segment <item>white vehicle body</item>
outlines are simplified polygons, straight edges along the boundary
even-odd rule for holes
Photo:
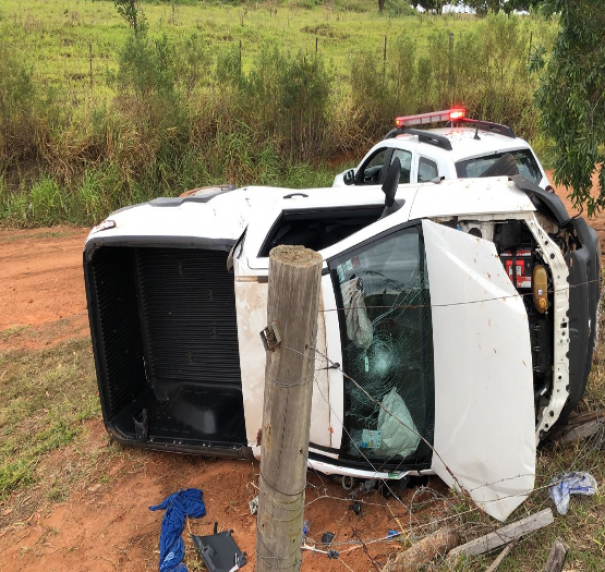
[[[106,427],[121,442],[152,448],[233,456],[260,455],[257,439],[262,420],[266,357],[259,334],[266,326],[268,251],[281,240],[317,240],[309,228],[326,216],[331,221],[320,227],[325,235],[341,222],[357,225],[340,240],[327,239],[316,248],[324,258],[308,465],[325,473],[362,478],[399,479],[409,474],[437,473],[448,485],[464,489],[487,513],[503,521],[534,489],[536,444],[560,417],[570,397],[570,299],[566,255],[553,237],[570,223],[556,203],[554,212],[507,178],[493,178],[398,186],[398,211],[379,219],[385,196],[378,185],[354,193],[348,188],[294,190],[253,186],[206,197],[162,199],[116,211],[101,229],[92,231],[86,242],[84,265],[99,387]],[[417,426],[434,448],[419,455],[423,444],[416,442],[415,460],[380,453],[380,445],[365,446],[366,433],[376,435],[380,429],[359,429],[360,417],[350,417],[357,398],[342,372],[353,374],[352,363],[362,364],[357,374],[362,383],[394,379],[390,394]],[[520,228],[533,246],[536,263],[544,266],[552,280],[548,314],[549,387],[536,397],[535,319],[527,298],[513,283],[499,255],[498,235],[509,227]],[[362,350],[343,322],[344,287],[369,265],[360,291],[369,296],[373,287],[391,309],[373,321],[374,345]],[[406,383],[408,375],[424,397],[406,403],[392,393]],[[411,294],[426,296],[426,305],[411,301]],[[407,347],[431,348],[407,357]],[[396,439],[410,439],[393,426]],[[368,305],[368,315],[384,313]]]

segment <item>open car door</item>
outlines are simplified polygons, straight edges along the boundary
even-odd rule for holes
[[[503,521],[533,490],[535,467],[535,424],[532,361],[528,320],[524,303],[508,277],[493,243],[431,221],[410,221],[383,232],[328,259],[340,327],[342,366],[346,375],[341,382],[342,392],[330,392],[331,407],[337,411],[336,399],[342,403],[342,431],[335,432],[334,447],[340,446],[339,459],[381,473],[431,469],[447,483],[469,495],[484,511]]]
[[[435,426],[432,468],[448,485],[463,489],[485,512],[502,521],[527,498],[534,485],[536,452],[532,362],[528,320],[523,301],[508,277],[492,242],[425,220],[422,224],[430,279],[435,365]]]

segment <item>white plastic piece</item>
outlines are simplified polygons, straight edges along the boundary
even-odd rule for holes
[[[342,475],[365,480],[369,479],[390,480],[400,480],[410,474],[416,474],[416,472],[405,471],[399,472],[379,472],[340,466],[336,462],[330,464],[320,461],[309,459],[308,464],[309,468],[323,473],[327,475]]]
[[[385,397],[382,402],[382,407],[378,416],[378,430],[380,434],[380,444],[378,448],[381,455],[390,458],[405,458],[416,451],[420,442],[420,436],[418,430],[404,401],[394,387]]]

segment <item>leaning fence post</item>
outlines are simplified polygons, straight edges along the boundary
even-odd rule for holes
[[[299,571],[302,559],[301,544],[311,408],[315,363],[314,345],[317,331],[317,319],[321,280],[322,257],[312,250],[299,246],[281,245],[270,251],[267,317],[268,327],[261,333],[267,356],[261,448],[259,488],[259,503],[257,517],[256,572]]]

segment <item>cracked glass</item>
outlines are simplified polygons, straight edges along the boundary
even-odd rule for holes
[[[432,444],[434,423],[434,365],[429,280],[422,237],[417,226],[398,231],[348,252],[330,264],[337,292],[340,296],[339,310],[343,355],[343,370],[359,384],[360,388],[348,379],[344,379],[345,434],[341,454],[351,459],[391,465],[422,463],[430,457],[430,448],[424,440]]]

